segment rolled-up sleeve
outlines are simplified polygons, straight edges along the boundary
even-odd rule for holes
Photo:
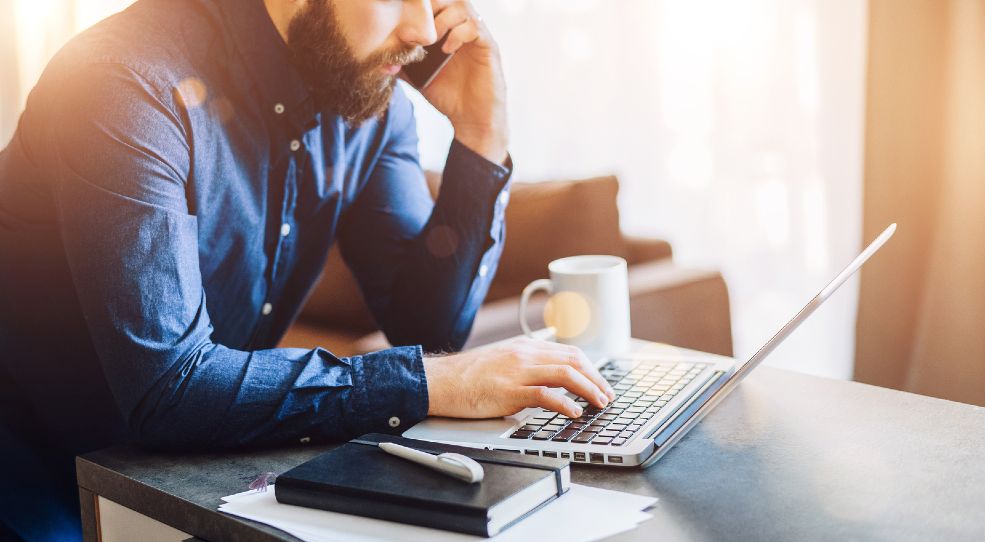
[[[399,345],[421,344],[426,351],[458,351],[466,342],[476,314],[494,276],[502,252],[512,164],[501,165],[490,162],[456,140],[452,142],[436,201],[430,198],[418,158],[416,126],[411,102],[398,91],[389,111],[390,131],[382,154],[366,186],[341,223],[340,240],[343,255],[359,281],[369,308],[392,344]]]
[[[200,271],[197,218],[189,213],[186,192],[190,166],[189,140],[175,99],[126,66],[105,63],[80,70],[71,80],[71,95],[62,101],[63,130],[52,136],[58,147],[55,199],[67,259],[90,334],[114,398],[136,440],[148,446],[174,449],[211,448],[324,439],[337,440],[372,431],[398,432],[427,415],[428,400],[421,348],[397,348],[355,357],[338,357],[323,349],[278,349],[241,351],[215,343]]]

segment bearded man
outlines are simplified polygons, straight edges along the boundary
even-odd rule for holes
[[[367,432],[401,432],[427,415],[491,418],[536,405],[577,417],[580,406],[554,388],[563,387],[602,407],[613,393],[580,350],[525,340],[446,356],[426,354],[461,350],[501,255],[510,174],[505,87],[496,43],[467,0],[143,0],[76,37],[52,60],[31,95],[12,141],[0,156],[0,452],[5,470],[0,519],[6,535],[32,540],[68,540],[81,538],[73,456],[122,441],[164,450],[212,449],[342,440]],[[312,350],[273,348],[297,315],[335,241],[358,280],[369,308],[394,348],[344,359],[331,354],[331,344]],[[396,83],[401,67],[422,57],[424,47],[447,35],[443,50],[456,55],[423,94],[455,129],[437,202],[429,197],[418,158],[418,137],[411,103]],[[429,251],[428,237],[454,238],[454,251]]]

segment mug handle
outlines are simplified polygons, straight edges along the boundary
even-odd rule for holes
[[[519,313],[520,324],[524,334],[528,337],[534,338],[534,330],[531,329],[526,319],[526,315],[528,302],[533,293],[539,290],[544,290],[549,294],[553,294],[553,282],[549,279],[539,279],[532,282],[523,289],[520,300]]]

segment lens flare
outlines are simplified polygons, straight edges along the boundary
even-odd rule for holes
[[[582,336],[588,329],[591,322],[591,308],[587,299],[579,293],[570,291],[562,291],[551,296],[544,308],[544,322],[553,329],[557,339],[572,339]]]

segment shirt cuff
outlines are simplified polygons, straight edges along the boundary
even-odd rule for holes
[[[436,204],[436,213],[443,217],[446,224],[462,232],[473,231],[476,226],[481,224],[484,232],[488,235],[496,217],[502,213],[508,200],[508,188],[512,171],[512,161],[507,157],[506,166],[494,164],[454,139],[449,151]]]
[[[399,434],[426,417],[429,405],[427,383],[423,361],[423,352],[420,346],[404,346],[347,358],[353,371],[355,391],[352,410],[347,411],[348,425],[353,434],[359,435],[372,432]]]
[[[502,164],[495,163],[480,155],[456,139],[453,139],[449,152],[445,169],[461,166],[471,173],[494,178],[505,184],[512,174],[514,165],[510,153]]]

